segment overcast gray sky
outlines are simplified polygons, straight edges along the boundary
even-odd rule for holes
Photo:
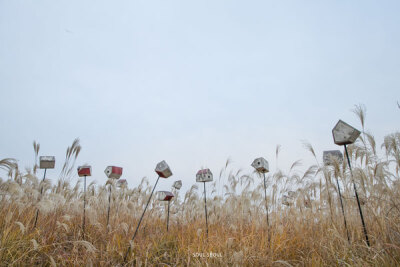
[[[310,140],[320,157],[323,150],[340,148],[333,144],[331,130],[339,118],[359,128],[360,124],[351,110],[355,104],[363,103],[367,108],[366,128],[376,136],[379,146],[384,135],[398,130],[400,112],[396,103],[400,98],[400,1],[394,1],[204,1],[78,1],[0,0],[0,111],[1,115],[0,158],[11,157],[18,159],[21,167],[32,165],[34,156],[32,145],[33,139],[41,144],[41,155],[56,155],[58,169],[48,172],[50,178],[56,178],[60,171],[66,149],[76,137],[80,137],[82,148],[77,164],[90,163],[96,180],[103,184],[106,178],[103,172],[107,165],[122,166],[129,186],[136,186],[143,176],[148,176],[152,184],[156,178],[154,168],[157,162],[166,159],[175,175],[160,184],[159,189],[168,189],[173,180],[183,179],[185,189],[195,182],[195,173],[201,167],[210,167],[216,176],[229,156],[235,167],[251,172],[250,164],[255,157],[263,156],[270,161],[271,168],[275,169],[275,148],[277,144],[283,145],[278,167],[284,168],[302,157],[306,165],[313,162],[300,140]]]

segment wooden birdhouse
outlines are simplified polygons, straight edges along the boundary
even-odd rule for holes
[[[158,191],[157,193],[157,197],[159,201],[170,201],[174,196],[172,192],[166,191]]]
[[[176,181],[173,183],[173,188],[177,189],[178,191],[182,186],[182,181],[180,180]]]
[[[338,145],[345,145],[354,143],[359,136],[360,135],[360,131],[359,131],[353,127],[346,123],[341,120],[340,119],[334,128],[333,128],[332,132],[334,140],[334,143]]]
[[[163,160],[164,161],[159,162],[156,166],[155,170],[158,175],[163,178],[167,178],[171,176],[172,176],[172,172],[170,168],[167,163]]]
[[[127,180],[125,179],[119,179],[117,182],[117,184],[120,188],[128,186],[127,185]]]
[[[256,158],[251,165],[251,166],[255,168],[258,172],[265,173],[269,172],[269,165],[267,160],[262,157],[258,158]]]
[[[335,160],[342,164],[343,160],[343,154],[338,150],[331,150],[327,151],[324,151],[323,154],[323,161],[325,165],[333,165],[333,163]]]
[[[55,157],[53,156],[40,156],[40,169],[53,169],[55,166]]]
[[[91,176],[91,166],[79,166],[78,169],[78,176],[81,177],[87,176]]]
[[[209,182],[213,181],[213,175],[210,169],[201,169],[203,170],[199,170],[196,175],[196,182]]]
[[[118,179],[122,176],[122,172],[123,168],[121,167],[112,166],[108,166],[104,171],[107,177],[110,178],[114,179]]]

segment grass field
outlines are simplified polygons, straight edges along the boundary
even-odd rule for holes
[[[105,185],[88,184],[87,189],[86,223],[85,236],[82,230],[83,200],[83,186],[81,182],[70,184],[68,179],[76,170],[74,163],[80,151],[80,146],[77,140],[68,148],[63,170],[57,183],[53,185],[48,181],[40,182],[42,173],[35,164],[30,170],[20,171],[14,159],[5,159],[0,162],[1,168],[7,171],[9,176],[0,181],[0,266],[167,266],[400,266],[400,133],[388,134],[378,146],[373,136],[362,129],[362,134],[354,145],[348,146],[355,180],[360,197],[371,247],[366,245],[348,166],[344,163],[335,162],[334,166],[323,166],[319,159],[303,173],[299,171],[300,162],[295,162],[289,170],[276,169],[267,174],[268,198],[265,204],[263,182],[257,173],[245,174],[238,170],[232,170],[228,161],[219,174],[214,174],[214,182],[208,185],[207,199],[209,222],[209,238],[206,237],[203,193],[202,186],[193,185],[188,192],[174,191],[175,197],[171,203],[170,228],[166,233],[166,203],[157,201],[154,195],[126,262],[124,256],[153,186],[145,177],[135,188],[121,187],[111,180]],[[336,176],[340,182],[343,198],[344,209],[350,237],[348,241],[336,184]],[[107,228],[108,189],[112,186],[110,224]],[[356,107],[355,112],[364,128],[365,112],[362,107]],[[290,188],[296,195],[282,205],[282,200]],[[40,146],[34,143],[37,164]],[[39,212],[37,227],[33,227],[37,208]],[[304,145],[316,157],[314,149],[310,144]],[[269,226],[266,219],[266,203],[269,211]],[[43,186],[43,195],[39,194]]]

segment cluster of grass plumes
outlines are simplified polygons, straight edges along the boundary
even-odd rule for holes
[[[40,148],[39,144],[34,143],[35,163],[31,170],[20,172],[15,160],[9,159],[0,160],[0,168],[5,169],[9,179],[0,180],[0,266],[42,265],[47,266],[68,265],[83,266],[252,266],[344,265],[359,266],[400,266],[400,132],[386,135],[380,150],[376,145],[374,137],[364,130],[365,109],[358,105],[355,110],[361,121],[362,133],[358,141],[349,147],[355,181],[359,191],[371,245],[365,243],[347,162],[334,162],[333,166],[321,166],[314,148],[306,142],[305,147],[316,157],[316,164],[300,171],[301,161],[295,161],[287,172],[277,169],[267,175],[269,226],[266,221],[266,212],[262,179],[256,173],[244,174],[239,170],[232,170],[228,161],[213,183],[208,184],[209,238],[205,232],[202,188],[194,184],[187,192],[173,191],[176,197],[172,200],[169,233],[165,230],[166,204],[153,198],[126,262],[124,256],[137,223],[151,192],[152,186],[146,178],[142,179],[139,185],[133,188],[117,185],[113,180],[104,185],[88,184],[86,197],[87,201],[85,236],[82,231],[83,192],[81,183],[71,184],[68,178],[71,174],[80,150],[78,139],[68,148],[63,169],[56,184],[52,185],[47,178],[43,183],[37,172],[37,158]],[[347,239],[335,180],[337,176],[340,182],[351,243]],[[107,226],[108,187],[112,186],[110,225]],[[40,213],[37,226],[33,227],[36,209]],[[277,146],[276,153],[277,158],[281,147]],[[290,193],[290,198],[283,198]],[[43,195],[39,194],[43,187]]]

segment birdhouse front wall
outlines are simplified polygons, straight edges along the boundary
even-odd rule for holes
[[[55,166],[55,157],[53,156],[40,156],[40,169],[53,169]]]
[[[259,172],[264,173],[269,172],[269,164],[267,160],[261,157],[256,159],[255,159],[252,164],[253,167]]]
[[[213,176],[212,172],[208,169],[202,169],[204,170],[199,170],[197,174],[196,175],[196,182],[209,182],[213,181]]]

